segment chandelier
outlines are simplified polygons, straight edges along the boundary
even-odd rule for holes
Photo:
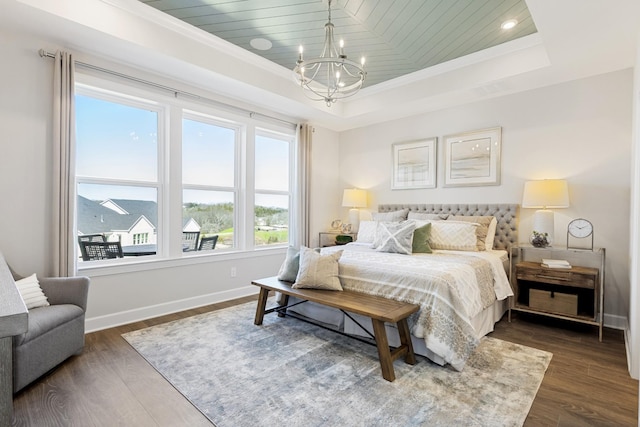
[[[362,86],[366,76],[364,68],[365,60],[363,56],[360,64],[348,59],[344,51],[344,41],[340,40],[338,50],[334,43],[334,26],[331,21],[331,0],[328,0],[328,21],[325,25],[325,38],[322,52],[318,58],[303,60],[303,46],[299,47],[299,56],[293,71],[296,81],[304,90],[305,95],[313,100],[323,100],[329,108],[337,100],[354,95]]]

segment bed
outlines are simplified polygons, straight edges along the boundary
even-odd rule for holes
[[[515,204],[464,204],[452,205],[420,204],[386,204],[379,207],[373,224],[362,222],[356,242],[345,245],[322,248],[322,255],[342,251],[339,263],[339,276],[342,288],[417,304],[422,308],[409,319],[414,351],[440,365],[448,364],[456,370],[462,370],[467,359],[477,346],[481,337],[493,331],[494,325],[506,312],[511,291],[507,277],[509,247],[517,242],[519,205]],[[371,248],[367,230],[380,222],[395,223],[396,217],[410,219],[419,225],[430,223],[434,233],[431,238],[437,241],[436,230],[454,227],[471,228],[462,223],[473,224],[476,231],[482,228],[476,221],[488,223],[487,217],[494,217],[490,236],[478,237],[477,243],[481,250],[460,250],[456,245],[437,247],[430,253],[405,254],[382,252]],[[295,313],[352,335],[368,337],[363,327],[371,332],[371,322],[366,318],[352,314],[346,315],[338,310],[306,302],[291,308]],[[386,325],[390,345],[399,346],[399,334],[393,325]],[[488,247],[484,240],[490,241],[493,236],[493,244]]]

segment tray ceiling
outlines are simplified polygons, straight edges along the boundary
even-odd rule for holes
[[[366,56],[367,79],[364,86],[370,86],[535,33],[536,28],[524,0],[333,0],[332,5],[332,21],[335,26],[336,39],[344,39],[346,52],[350,59],[358,61],[361,56]],[[139,0],[150,6],[231,43],[289,69],[294,68],[299,45],[303,44],[306,58],[319,56],[324,39],[324,26],[328,17],[326,0]],[[501,30],[501,23],[509,19],[517,19],[519,24],[511,30]],[[252,40],[272,45],[267,51],[252,47]]]

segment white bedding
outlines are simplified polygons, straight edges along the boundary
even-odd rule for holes
[[[462,252],[458,251],[436,251],[432,254],[422,254],[406,255],[378,252],[366,245],[352,243],[347,245],[323,248],[321,253],[330,253],[340,250],[344,251],[340,259],[340,280],[344,289],[382,296],[393,299],[420,304],[421,310],[409,319],[412,335],[424,339],[427,349],[460,371],[479,342],[471,320],[484,310],[493,305],[496,300],[503,300],[512,294],[503,266],[505,251]]]

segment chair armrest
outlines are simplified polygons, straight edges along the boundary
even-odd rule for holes
[[[80,276],[76,277],[59,277],[39,278],[40,285],[50,304],[54,305],[59,304],[74,304],[82,308],[83,311],[86,311],[89,284],[90,282],[89,277]]]

